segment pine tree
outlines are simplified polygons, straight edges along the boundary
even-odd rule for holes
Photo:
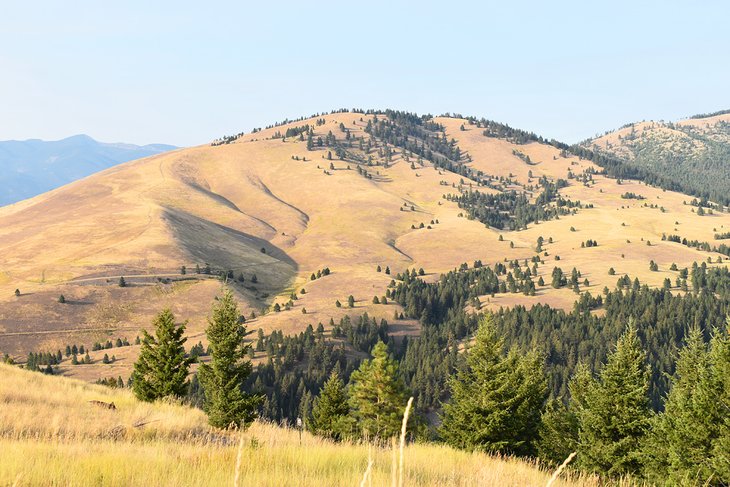
[[[665,403],[664,412],[654,418],[651,433],[646,443],[645,450],[648,477],[658,481],[665,479],[678,484],[689,478],[698,479],[708,479],[712,473],[706,460],[710,458],[712,446],[711,442],[712,430],[717,428],[711,424],[712,418],[708,415],[699,390],[709,371],[708,352],[701,330],[697,327],[692,327],[687,333],[684,347],[680,350],[671,384],[671,388]]]
[[[575,414],[565,406],[561,400],[554,399],[549,401],[542,415],[539,430],[539,439],[537,443],[537,451],[539,459],[556,464],[561,464],[571,453],[577,450],[578,423]]]
[[[138,399],[145,401],[154,401],[168,396],[179,397],[184,396],[187,390],[187,378],[189,365],[194,360],[186,356],[184,345],[187,339],[183,336],[185,331],[186,324],[176,325],[174,316],[169,309],[165,309],[157,315],[153,323],[156,331],[154,337],[144,330],[139,358],[135,363],[132,375],[133,391]],[[105,363],[109,362],[108,354],[104,354]]]
[[[201,364],[199,371],[199,379],[205,394],[204,409],[208,415],[210,424],[220,428],[235,426],[247,428],[255,417],[255,410],[262,398],[243,393],[242,387],[252,368],[250,360],[246,359],[249,346],[244,342],[246,331],[245,327],[239,323],[239,314],[237,305],[230,290],[226,290],[214,306],[206,333],[210,346],[212,358],[210,364]]]
[[[310,430],[315,434],[338,440],[342,439],[346,436],[349,429],[348,422],[348,416],[349,410],[348,401],[343,382],[340,378],[336,370],[333,370],[329,378],[322,388],[319,395],[315,400],[311,415],[310,425]]]
[[[710,466],[714,471],[717,482],[726,485],[730,484],[730,431],[730,318],[729,316],[724,332],[716,331],[710,343],[709,362],[709,372],[700,384],[700,396],[705,407],[708,417],[713,420],[711,424],[715,426],[715,435],[712,439],[712,453],[709,460]]]
[[[525,354],[513,349],[504,354],[504,339],[498,335],[491,314],[482,319],[476,335],[476,342],[467,353],[465,366],[449,379],[452,400],[444,406],[440,431],[445,440],[454,447],[475,450],[522,455],[534,454],[542,406],[547,397],[547,385],[543,369],[542,358],[534,351]]]
[[[648,394],[649,384],[649,374],[646,363],[646,356],[637,334],[636,326],[631,321],[624,333],[619,339],[615,350],[610,354],[597,379],[591,378],[578,390],[570,390],[577,405],[575,409],[579,424],[578,461],[584,469],[614,477],[629,474],[638,474],[642,470],[641,447],[650,425],[651,413]]]
[[[359,368],[351,374],[349,388],[349,403],[351,411],[351,416],[355,423],[355,435],[361,434],[366,438],[389,438],[397,434],[400,429],[402,418],[406,405],[406,395],[405,388],[398,374],[398,364],[388,356],[387,347],[383,342],[378,342],[371,351],[372,359],[363,361]]]

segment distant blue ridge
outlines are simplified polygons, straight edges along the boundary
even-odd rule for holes
[[[43,193],[121,163],[176,149],[175,145],[153,144],[141,146],[124,143],[107,143],[99,142],[87,135],[82,134],[55,141],[45,141],[37,139],[0,141],[0,206],[11,204]]]

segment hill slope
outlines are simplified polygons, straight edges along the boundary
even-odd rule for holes
[[[99,142],[86,135],[77,135],[56,141],[44,141],[35,139],[22,141],[0,141],[0,167],[4,168],[0,174],[0,206],[10,204],[37,195],[120,163],[175,149],[177,147],[161,144],[139,146],[131,144]]]
[[[0,350],[21,359],[30,351],[55,351],[68,345],[135,337],[162,307],[169,306],[180,320],[188,319],[189,344],[202,340],[208,309],[221,284],[212,274],[229,274],[250,331],[296,333],[322,322],[328,335],[333,321],[367,312],[371,318],[388,320],[392,335],[419,334],[418,316],[393,319],[403,309],[395,303],[374,304],[374,296],[383,297],[395,273],[424,268],[424,280],[435,281],[439,274],[476,261],[490,266],[507,261],[540,259],[534,294],[509,291],[479,297],[484,308],[542,303],[571,310],[577,296],[569,287],[551,287],[554,266],[569,274],[574,267],[581,273],[580,289],[596,295],[615,286],[617,277],[627,273],[652,286],[674,285],[679,272],[669,269],[725,256],[661,238],[670,233],[716,245],[715,234],[730,230],[730,214],[699,215],[686,202],[687,195],[605,177],[596,165],[543,143],[485,131],[485,122],[447,117],[421,117],[395,112],[372,114],[345,112],[290,123],[230,139],[226,143],[188,148],[123,164],[0,211]],[[75,366],[64,356],[59,372],[90,380],[111,376],[127,377],[137,352],[135,345],[114,350],[117,362],[102,364],[103,350],[91,354],[93,365]],[[122,275],[129,286],[117,285]],[[659,271],[649,270],[652,259]]]
[[[630,165],[645,170],[655,176],[659,175],[676,182],[678,186],[691,193],[727,205],[730,201],[727,195],[730,191],[730,182],[726,176],[730,171],[730,115],[725,111],[717,114],[701,115],[673,123],[669,122],[644,122],[629,124],[605,135],[585,142],[584,146],[603,153],[626,159]]]
[[[156,485],[195,486],[230,485],[236,476],[240,485],[278,486],[291,484],[293,478],[299,486],[357,485],[367,466],[369,455],[373,457],[372,484],[389,486],[391,475],[391,451],[375,447],[370,451],[366,445],[335,444],[309,434],[257,422],[243,434],[219,432],[210,428],[202,411],[174,404],[138,402],[129,391],[116,390],[68,379],[49,377],[0,364],[0,447],[4,454],[0,467],[0,484],[21,486],[38,485]],[[481,454],[472,454],[437,445],[413,444],[405,449],[405,484],[422,486],[453,485],[520,486],[546,484],[550,473],[515,459],[500,459]],[[554,486],[598,485],[596,480],[576,477],[570,480],[558,480]],[[115,411],[89,402],[115,403]],[[237,454],[242,458],[237,475]]]

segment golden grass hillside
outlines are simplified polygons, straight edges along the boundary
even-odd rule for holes
[[[393,457],[391,450],[359,444],[337,444],[303,433],[266,424],[256,423],[244,433],[214,431],[208,426],[201,410],[170,403],[141,404],[127,390],[115,390],[67,378],[51,377],[0,364],[0,485],[27,486],[72,485],[119,486],[206,486],[233,485],[238,469],[238,486],[329,486],[360,485],[370,457],[373,461],[371,482],[365,485],[384,486],[391,484]],[[410,444],[404,450],[405,486],[545,486],[552,473],[517,459],[491,457],[484,454],[463,452],[432,444]],[[599,486],[596,480],[565,472],[553,486]],[[116,410],[104,408],[88,401],[114,402]],[[237,470],[237,456],[241,459]]]
[[[125,337],[132,341],[162,307],[170,307],[180,321],[188,320],[189,346],[203,339],[207,313],[221,285],[213,277],[194,273],[195,265],[231,270],[246,280],[233,286],[245,317],[257,316],[246,324],[251,331],[298,333],[307,326],[365,313],[388,320],[395,335],[419,333],[415,320],[393,320],[398,304],[372,304],[373,296],[383,296],[391,277],[375,269],[388,266],[395,272],[424,267],[427,280],[475,259],[490,265],[508,259],[528,259],[534,256],[537,238],[548,240],[539,273],[547,283],[532,296],[501,294],[480,299],[486,307],[545,304],[571,309],[576,296],[571,290],[550,288],[550,273],[555,265],[569,272],[575,266],[591,283],[581,289],[596,294],[625,273],[655,287],[677,277],[670,264],[684,267],[719,255],[660,240],[663,233],[712,242],[714,233],[730,230],[730,216],[726,213],[698,217],[684,201],[689,197],[636,183],[595,176],[593,184],[585,185],[572,178],[560,194],[593,206],[559,219],[529,225],[528,230],[501,232],[464,217],[456,204],[443,198],[474,182],[454,173],[427,165],[412,167],[397,147],[387,168],[376,148],[369,151],[376,165],[367,168],[373,177],[363,177],[352,162],[326,159],[327,147],[310,151],[299,137],[273,138],[275,133],[306,124],[314,126],[316,138],[332,133],[342,136],[341,125],[355,137],[370,136],[363,131],[373,115],[339,113],[322,116],[323,124],[310,119],[245,135],[228,145],[191,147],[127,163],[15,205],[0,208],[0,351],[22,361],[26,353],[62,350],[68,344],[91,344]],[[515,185],[526,185],[543,176],[553,181],[594,167],[590,162],[562,155],[556,148],[535,142],[520,145],[482,135],[482,130],[462,119],[436,118],[471,161],[468,166],[496,177],[511,177]],[[60,372],[87,380],[112,376],[128,377],[138,346],[113,350],[119,360],[113,364],[101,364],[102,353],[91,353],[94,365],[72,367],[65,357]],[[264,312],[275,303],[284,304],[294,292],[298,297],[290,311]],[[335,307],[335,301],[345,302],[350,294],[356,299],[354,309]],[[311,282],[310,276],[326,266],[333,272]],[[627,190],[643,196],[645,200],[621,199]],[[581,248],[588,238],[599,242],[599,247]],[[649,271],[650,259],[659,264],[659,272]],[[124,276],[129,286],[118,287],[119,276]],[[515,151],[531,158],[528,165]],[[607,274],[612,266],[617,276]]]

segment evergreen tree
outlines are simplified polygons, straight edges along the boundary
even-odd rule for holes
[[[476,342],[466,355],[466,365],[448,380],[452,399],[444,408],[440,433],[450,445],[464,449],[523,455],[534,454],[542,406],[547,396],[547,386],[541,357],[535,351],[524,354],[513,348],[505,355],[503,338],[498,335],[492,316],[488,315],[482,319],[476,334]]]
[[[340,378],[336,370],[333,370],[329,378],[325,383],[319,395],[315,400],[311,415],[310,430],[316,434],[337,440],[339,440],[346,436],[348,429],[348,416],[349,410],[348,401],[343,382]]]
[[[187,378],[189,366],[193,359],[186,357],[184,344],[187,339],[183,336],[186,324],[176,325],[174,316],[168,308],[159,313],[153,323],[155,330],[155,336],[150,335],[145,329],[143,335],[141,349],[132,374],[133,391],[139,400],[152,401],[170,396],[177,397],[183,397],[187,390]],[[108,355],[104,354],[105,363],[109,363]]]
[[[210,424],[220,428],[226,428],[231,426],[246,427],[255,419],[255,410],[262,398],[246,394],[242,391],[243,383],[251,372],[251,361],[246,359],[249,346],[244,343],[246,328],[240,324],[238,308],[231,291],[227,289],[214,306],[206,333],[210,346],[212,358],[210,364],[200,364],[199,379],[205,395],[204,409],[208,415]]]
[[[555,399],[549,401],[542,415],[539,430],[539,439],[537,443],[537,451],[539,459],[556,464],[560,464],[573,452],[577,450],[578,424],[577,419],[574,413],[566,407],[562,401]]]
[[[615,350],[609,354],[598,378],[584,379],[581,387],[571,389],[576,406],[579,428],[578,452],[580,465],[587,470],[612,476],[640,473],[642,468],[641,447],[650,425],[651,413],[648,394],[649,386],[649,374],[646,363],[646,356],[637,334],[636,325],[631,321],[623,335],[619,338]]]
[[[402,418],[406,404],[406,395],[405,388],[398,374],[398,364],[388,356],[387,346],[380,340],[373,348],[371,353],[372,359],[363,361],[359,368],[352,373],[349,386],[349,401],[351,412],[351,416],[355,423],[356,434],[361,434],[366,438],[389,438],[396,435],[400,431]]]
[[[725,332],[716,331],[710,344],[709,363],[709,372],[700,384],[700,393],[702,401],[715,429],[715,435],[712,439],[712,451],[709,463],[715,474],[712,481],[726,485],[730,484],[730,334],[730,318],[728,318]]]
[[[678,484],[689,479],[708,479],[712,474],[707,461],[711,454],[711,439],[713,426],[699,389],[708,372],[708,352],[701,330],[695,326],[688,331],[684,346],[679,353],[675,373],[672,378],[671,388],[665,403],[665,411],[654,418],[651,434],[646,443],[647,477],[659,481],[663,479]]]

